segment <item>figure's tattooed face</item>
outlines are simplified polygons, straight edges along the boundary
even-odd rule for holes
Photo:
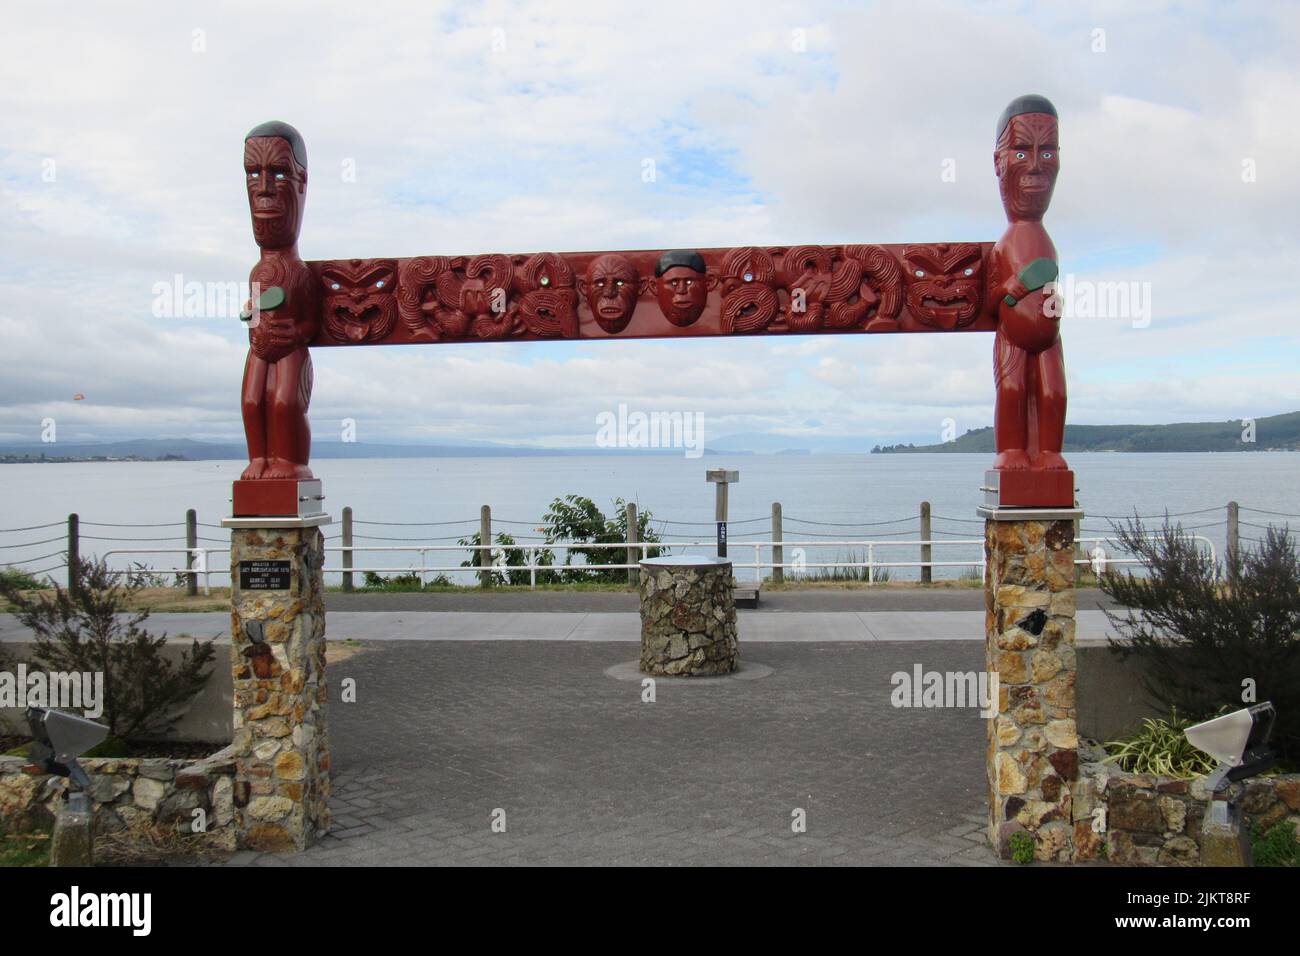
[[[397,275],[396,263],[392,260],[347,260],[322,263],[320,273],[325,299],[325,322],[330,334],[339,341],[349,343],[381,341],[393,330],[398,314],[398,303],[394,293]]]
[[[983,290],[982,257],[978,244],[931,244],[906,247],[904,255],[904,273],[905,301],[910,312],[917,320],[930,327],[947,330],[965,327],[977,319]]]
[[[608,254],[597,257],[591,264],[581,285],[583,294],[596,321],[604,331],[614,334],[622,331],[631,319],[640,291],[637,271],[630,261],[620,255]]]
[[[261,248],[280,248],[294,244],[297,240],[301,224],[307,177],[306,170],[298,166],[288,141],[278,136],[251,137],[245,141],[244,165],[250,210],[252,215],[255,240]]]
[[[1048,209],[1059,170],[1058,124],[1056,117],[1043,113],[1027,113],[1012,117],[999,141],[995,154],[995,165],[999,179],[1003,204],[1010,221],[1030,221],[1042,219]]]

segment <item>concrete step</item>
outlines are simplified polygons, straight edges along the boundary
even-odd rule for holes
[[[758,607],[760,590],[758,584],[737,584],[733,590],[734,600],[737,607],[752,608]]]

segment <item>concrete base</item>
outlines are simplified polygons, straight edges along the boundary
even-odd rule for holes
[[[1203,866],[1234,867],[1247,867],[1253,865],[1251,848],[1248,834],[1240,813],[1236,807],[1225,800],[1213,800],[1203,820],[1201,836],[1201,862]]]
[[[51,840],[50,866],[63,867],[90,867],[94,865],[94,815],[87,795],[83,793],[72,793],[57,812]]]

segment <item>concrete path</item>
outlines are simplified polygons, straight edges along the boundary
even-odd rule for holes
[[[448,592],[328,592],[326,602],[328,611],[404,611],[421,612],[472,611],[497,613],[540,612],[637,612],[638,596],[632,592],[566,590],[508,591],[470,591]],[[824,587],[762,592],[758,613],[801,611],[852,612],[903,611],[926,613],[941,611],[983,611],[984,605],[983,588],[907,588],[882,586],[871,588],[844,588]],[[1113,606],[1101,591],[1091,587],[1076,591],[1079,609],[1093,609]]]
[[[639,640],[639,616],[634,612],[405,612],[393,611],[351,612],[335,611],[328,613],[327,632],[332,640],[391,641],[456,641],[631,642]],[[770,612],[741,610],[739,622],[742,643],[967,641],[984,642],[984,611],[884,611],[862,612],[838,611]],[[146,627],[153,633],[165,632],[171,637],[227,637],[230,624],[229,613],[161,613],[150,616]],[[1077,639],[1104,638],[1109,626],[1102,610],[1079,610],[1076,633]],[[0,641],[29,641],[32,635],[10,615],[0,615]]]

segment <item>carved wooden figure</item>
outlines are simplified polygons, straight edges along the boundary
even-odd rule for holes
[[[999,120],[994,160],[1008,226],[998,243],[965,242],[782,246],[601,252],[447,255],[303,262],[296,251],[307,180],[306,151],[298,131],[279,121],[256,127],[245,140],[245,169],[255,237],[263,253],[251,277],[262,293],[250,307],[250,348],[242,401],[250,460],[244,479],[307,478],[310,441],[306,415],[311,389],[309,347],[512,340],[641,338],[776,334],[859,334],[925,332],[994,332],[995,431],[1004,505],[1072,506],[1072,478],[1061,455],[1066,402],[1058,301],[1045,286],[1057,276],[1057,253],[1042,224],[1060,166],[1056,110],[1046,98],[1029,94],[1012,101]]]
[[[307,346],[319,332],[321,319],[316,276],[298,254],[297,242],[301,226],[307,181],[307,156],[301,135],[290,125],[273,121],[254,128],[245,139],[244,162],[247,191],[255,239],[262,253],[249,278],[255,295],[246,308],[250,343],[242,389],[242,411],[250,459],[242,479],[309,479],[310,430],[307,415],[312,386],[312,366]]]

